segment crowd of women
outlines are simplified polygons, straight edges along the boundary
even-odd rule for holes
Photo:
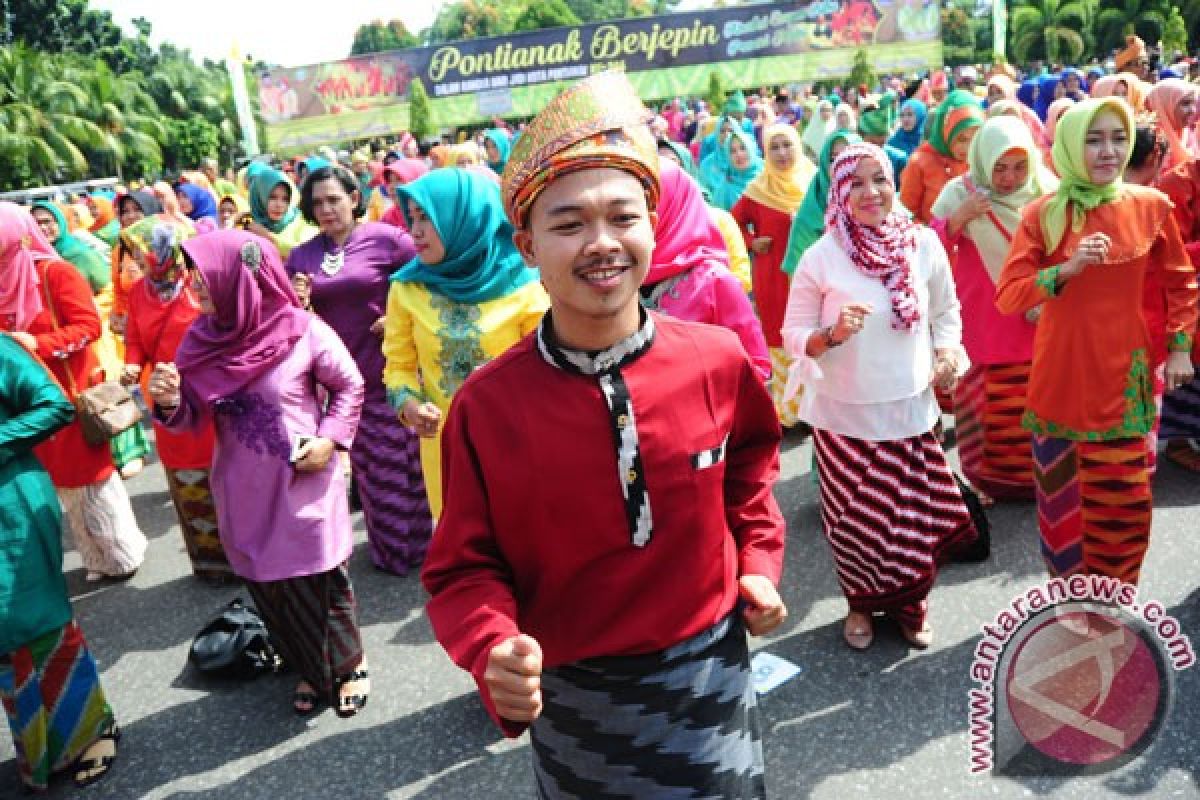
[[[843,636],[857,650],[871,645],[878,615],[891,616],[914,647],[929,646],[928,600],[939,565],[976,539],[976,528],[943,448],[945,414],[952,414],[962,472],[983,503],[1034,498],[1043,554],[1051,573],[1096,572],[1136,583],[1149,540],[1158,441],[1184,467],[1200,469],[1200,383],[1194,377],[1200,225],[1199,87],[1163,70],[1150,83],[1145,54],[1132,40],[1114,75],[1068,69],[1023,79],[999,64],[981,81],[973,69],[819,95],[734,93],[716,115],[674,101],[646,120],[658,141],[656,245],[640,296],[651,311],[733,330],[769,391],[782,427],[812,434],[824,530],[848,607]],[[323,152],[275,166],[261,160],[224,177],[212,161],[169,182],[26,208],[0,202],[0,469],[4,473],[0,572],[0,690],[17,745],[21,778],[34,789],[68,767],[81,785],[102,777],[112,763],[119,733],[79,627],[73,621],[61,570],[64,522],[91,580],[126,579],[139,568],[147,547],[121,480],[141,468],[152,449],[141,425],[102,445],[87,440],[68,400],[106,378],[136,389],[148,406],[153,439],[196,577],[211,584],[245,581],[284,658],[300,674],[291,705],[305,716],[327,705],[350,717],[368,702],[369,678],[347,563],[352,544],[350,503],[361,504],[373,566],[399,576],[421,566],[443,504],[441,432],[455,394],[472,372],[536,330],[550,304],[536,268],[518,252],[500,192],[516,132],[500,125],[457,144],[423,148],[408,134],[381,152]]]

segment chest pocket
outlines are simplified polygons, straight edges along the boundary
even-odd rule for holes
[[[691,455],[691,461],[693,469],[698,471],[707,469],[721,463],[725,460],[728,440],[728,435],[727,435],[717,447],[706,450]]]

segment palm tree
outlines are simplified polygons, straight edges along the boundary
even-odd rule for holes
[[[1098,0],[1095,28],[1100,55],[1105,56],[1113,50],[1123,47],[1127,33],[1135,33],[1150,45],[1158,44],[1171,14],[1172,3],[1165,0]]]
[[[161,113],[153,98],[145,89],[140,73],[116,74],[105,64],[98,62],[86,62],[73,73],[90,99],[91,116],[104,133],[104,141],[99,149],[110,157],[119,179],[123,179],[123,166],[143,165],[156,172],[162,165],[161,143],[167,140],[167,131],[160,118]]]
[[[83,151],[103,147],[105,132],[85,115],[91,103],[88,93],[72,81],[60,77],[62,63],[58,58],[38,53],[21,44],[0,48],[0,152],[9,162],[22,165],[34,176],[48,183],[61,176],[75,178],[86,176],[89,166]]]
[[[1010,37],[1012,53],[1016,62],[1025,63],[1037,59],[1042,59],[1055,63],[1077,63],[1085,51],[1085,41],[1080,32],[1085,30],[1088,20],[1088,8],[1083,0],[1025,0],[1018,5],[1013,6],[1010,16]]]

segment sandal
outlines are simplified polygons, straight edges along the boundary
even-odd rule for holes
[[[845,619],[843,631],[843,636],[848,646],[855,650],[864,651],[873,643],[873,624],[870,615],[862,612],[850,612]]]
[[[338,706],[335,711],[338,717],[343,718],[353,717],[367,705],[369,694],[362,694],[344,695],[340,694],[341,689],[347,684],[359,681],[365,681],[369,679],[368,670],[364,668],[356,670],[338,679],[337,684],[339,692],[338,701]]]
[[[932,644],[933,638],[933,630],[928,622],[924,622],[921,630],[915,630],[903,625],[900,626],[903,637],[914,647],[922,650],[926,649]]]
[[[121,738],[121,732],[114,721],[85,752],[76,761],[72,767],[74,784],[79,788],[85,788],[98,782],[108,774],[116,760],[117,752],[117,746]],[[88,758],[88,754],[96,750],[99,744],[112,742],[112,754]]]
[[[320,697],[306,682],[302,682],[294,691],[292,697],[292,706],[293,710],[298,716],[305,717],[311,716],[319,710]],[[308,690],[299,688],[300,685],[309,686]]]

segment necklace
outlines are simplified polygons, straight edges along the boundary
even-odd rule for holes
[[[333,253],[328,252],[324,253],[320,268],[327,275],[332,277],[340,272],[344,264],[344,250],[339,250]]]

